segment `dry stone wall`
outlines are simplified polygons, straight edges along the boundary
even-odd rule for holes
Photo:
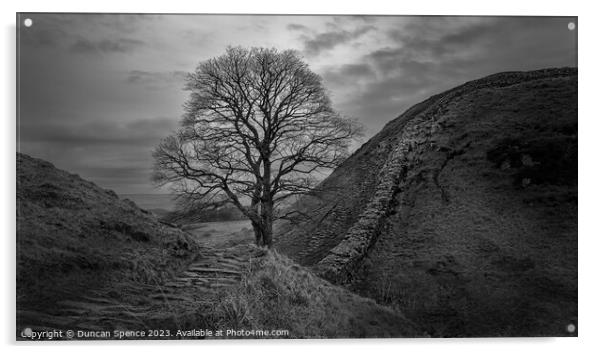
[[[573,68],[563,68],[561,69],[547,69],[529,72],[511,72],[497,74],[470,82],[431,98],[433,102],[429,107],[412,118],[405,126],[397,145],[391,152],[379,173],[378,184],[375,189],[373,197],[355,223],[349,228],[341,242],[329,251],[327,255],[314,266],[317,273],[329,280],[336,283],[346,283],[350,281],[355,271],[360,264],[379,235],[382,224],[389,212],[396,193],[403,191],[405,174],[417,155],[433,147],[431,143],[431,136],[441,128],[441,120],[447,105],[456,98],[476,90],[491,87],[504,87],[528,81],[575,75],[577,70]]]

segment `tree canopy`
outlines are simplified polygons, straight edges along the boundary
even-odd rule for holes
[[[194,72],[187,76],[186,90],[190,91],[190,96],[184,107],[185,113],[179,130],[163,140],[154,152],[155,166],[154,180],[160,184],[170,184],[175,191],[196,206],[217,206],[230,203],[236,206],[251,220],[258,244],[272,246],[272,221],[287,216],[277,206],[289,197],[309,192],[317,183],[321,174],[337,166],[347,157],[350,142],[361,133],[361,128],[355,121],[345,118],[334,111],[320,76],[313,72],[296,51],[291,50],[279,51],[275,49],[230,47],[225,54],[200,63]]]

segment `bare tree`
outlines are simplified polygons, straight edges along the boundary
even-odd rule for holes
[[[238,207],[251,222],[258,245],[272,247],[273,221],[289,216],[278,206],[292,196],[309,192],[318,183],[318,176],[339,165],[348,155],[348,146],[352,139],[360,134],[361,128],[356,122],[342,117],[333,110],[320,76],[314,73],[294,50],[278,51],[274,49],[229,47],[224,55],[200,63],[194,73],[188,74],[186,89],[190,92],[180,130],[162,141],[153,154],[155,161],[154,181],[162,185],[169,184],[179,194],[195,205],[218,206],[230,203]]]

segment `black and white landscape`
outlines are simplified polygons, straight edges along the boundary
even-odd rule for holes
[[[17,340],[458,337],[577,336],[577,17],[328,16],[48,14],[18,13],[17,280]]]

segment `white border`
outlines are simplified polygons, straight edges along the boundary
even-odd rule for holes
[[[104,353],[108,350],[130,351],[136,346],[146,353],[164,353],[173,345],[177,351],[261,353],[299,353],[321,349],[351,353],[364,353],[372,347],[379,351],[415,353],[508,353],[532,351],[552,353],[592,352],[600,347],[597,342],[598,331],[601,327],[599,272],[602,233],[596,219],[602,200],[600,193],[600,171],[602,147],[599,136],[602,130],[600,109],[598,105],[601,80],[600,75],[600,13],[595,7],[595,2],[553,1],[528,2],[524,0],[483,1],[445,0],[437,1],[350,0],[338,2],[321,0],[303,0],[292,3],[287,1],[240,0],[196,1],[183,2],[174,0],[129,2],[121,0],[109,0],[93,2],[77,1],[3,1],[2,8],[4,51],[2,68],[4,72],[1,99],[5,114],[2,118],[0,130],[4,135],[2,141],[0,194],[2,198],[1,211],[3,230],[3,286],[0,295],[4,307],[0,330],[3,346],[9,351],[76,353]],[[424,340],[408,339],[386,340],[301,340],[203,342],[116,342],[28,344],[14,343],[14,331],[15,191],[15,14],[17,12],[135,12],[202,13],[261,13],[352,14],[465,15],[559,15],[579,16],[579,188],[581,192],[579,198],[579,338],[507,339],[442,339]]]

